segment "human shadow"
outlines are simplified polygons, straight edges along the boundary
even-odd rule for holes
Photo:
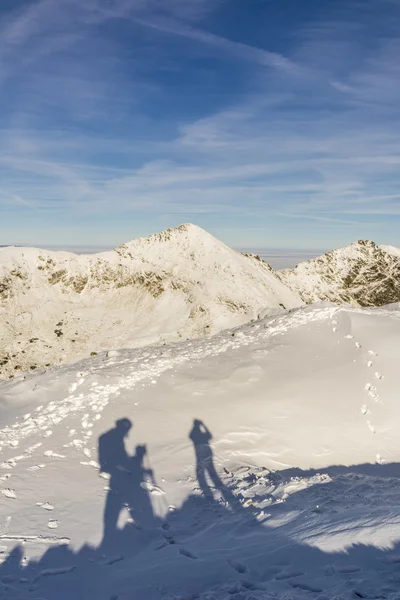
[[[155,517],[150,497],[150,492],[155,484],[154,475],[152,469],[145,466],[144,463],[147,453],[146,445],[137,445],[134,454],[130,457],[125,446],[125,441],[129,434],[133,424],[127,418],[116,420],[115,427],[100,436],[98,446],[98,454],[101,474],[107,474],[109,478],[109,483],[103,518],[103,537],[102,546],[109,546],[113,544],[115,537],[119,535],[118,521],[123,510],[128,514],[127,523],[134,526],[138,529],[155,527],[159,525],[159,520]]]
[[[348,597],[347,590],[354,597],[384,597],[370,594],[379,573],[380,581],[388,587],[387,598],[392,598],[399,581],[397,577],[399,544],[393,544],[391,549],[362,544],[343,546],[341,550],[324,550],[306,541],[337,522],[343,530],[354,528],[354,510],[359,510],[360,498],[359,489],[354,490],[355,476],[366,474],[360,485],[374,490],[386,484],[400,496],[399,465],[356,465],[352,467],[333,467],[319,470],[332,473],[323,485],[304,487],[283,501],[273,496],[265,514],[260,501],[267,496],[266,490],[293,484],[293,478],[315,477],[316,471],[296,469],[273,473],[249,467],[248,474],[217,472],[211,445],[213,435],[200,420],[195,419],[189,435],[195,450],[197,482],[180,507],[165,511],[164,521],[155,516],[151,501],[151,488],[156,485],[153,470],[149,467],[146,446],[137,445],[132,456],[125,445],[133,423],[123,418],[99,438],[99,459],[101,471],[109,475],[109,486],[104,514],[104,538],[98,547],[87,544],[76,550],[67,544],[55,547],[50,545],[39,559],[25,560],[26,541],[15,546],[0,565],[0,600],[42,599],[123,600],[134,598],[158,599],[162,597],[228,597],[249,598],[256,594],[282,593],[282,597],[315,593],[316,587],[309,586],[307,575],[330,585],[332,580],[336,587],[326,591],[325,597]],[[301,509],[304,516],[304,543],[283,525]],[[385,508],[385,518],[396,523],[400,518],[400,503],[393,503],[394,491],[391,505]],[[345,513],[332,507],[332,498],[341,499],[347,492],[347,503],[359,503]],[[372,529],[379,526],[382,515],[376,507],[376,524],[373,510],[367,505],[368,517]],[[130,517],[122,527],[118,528],[120,513],[125,507]],[[255,506],[248,504],[246,490],[250,490]],[[323,498],[315,512],[317,493]],[[369,580],[368,569],[373,573],[374,580]],[[261,493],[258,506],[257,489]]]
[[[213,498],[213,488],[219,492],[227,503],[234,502],[235,498],[227,487],[223,483],[215,468],[214,462],[213,451],[210,443],[213,438],[211,433],[203,421],[194,418],[192,428],[189,434],[189,438],[192,442],[194,447],[196,463],[195,471],[198,484],[205,497]]]
[[[131,486],[132,501],[129,505],[129,509],[131,517],[136,525],[140,527],[153,527],[159,525],[159,519],[156,518],[150,498],[151,491],[155,489],[156,485],[153,470],[144,465],[144,461],[147,454],[147,449],[146,445],[136,445],[135,453],[130,459]]]

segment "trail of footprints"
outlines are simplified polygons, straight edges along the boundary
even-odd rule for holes
[[[372,400],[376,403],[380,403],[381,400],[378,394],[376,385],[375,385],[369,381],[364,385],[364,390],[368,396],[368,400]],[[361,412],[363,416],[368,417],[372,413],[368,407],[368,403],[361,406]],[[377,371],[373,373],[374,382],[376,383],[385,377]],[[369,429],[372,433],[376,433],[375,427],[368,418],[366,418],[366,423]],[[373,360],[370,358],[366,363],[366,367],[370,370],[373,366]],[[378,356],[377,352],[368,349],[368,356],[374,357]],[[337,332],[337,321],[332,318],[333,332]],[[382,464],[385,460],[378,454],[376,458],[378,463]],[[354,347],[359,350],[362,346],[358,341],[354,341]],[[343,338],[350,340],[354,340],[354,335],[347,334]]]
[[[368,396],[368,400],[377,403],[381,402],[380,396],[378,394],[376,385],[375,385],[369,381],[364,385],[364,390]],[[362,414],[367,417],[371,414],[367,404],[364,404],[361,408]],[[375,428],[371,421],[367,418],[366,422],[368,427],[372,433],[376,432]],[[375,383],[382,379],[383,379],[383,375],[375,370],[374,375]],[[373,360],[369,359],[366,364],[367,368],[372,370],[373,364]],[[371,356],[379,356],[376,352],[370,349],[367,353]],[[376,459],[379,464],[384,462],[380,455],[377,455]]]
[[[82,439],[75,439],[76,430],[70,429],[69,436],[75,438],[70,442],[63,447],[72,446],[83,451],[84,457],[91,458],[91,450],[86,446],[92,435],[93,421],[100,420],[103,407],[95,396],[90,403],[90,407],[94,414],[92,420],[89,413],[85,413],[81,419]],[[28,459],[42,447],[43,443],[39,442],[29,447],[23,454],[4,460],[0,461],[0,494],[11,501],[17,499],[17,491],[12,487],[1,487],[1,484],[9,483],[12,474],[12,470],[21,460]],[[39,406],[31,413],[24,415],[23,419],[25,423],[32,421],[37,425],[37,430],[41,431],[43,438],[48,438],[53,434],[47,423],[40,416],[43,406]],[[70,543],[68,538],[51,538],[40,536],[25,536],[20,540],[25,542],[31,539],[35,541],[43,541],[47,543],[64,545]],[[49,449],[42,452],[46,459],[66,459],[65,455]],[[70,386],[69,392],[73,393],[85,380],[86,373],[77,373],[77,381]],[[35,503],[37,507],[47,512],[52,512],[55,508],[49,501]],[[8,446],[12,448],[18,448],[19,440],[10,438],[7,442],[1,441],[0,446]],[[47,528],[53,530],[58,529],[58,519],[52,518],[47,520]],[[33,472],[40,470],[47,466],[43,463],[38,463],[27,467],[27,470]],[[87,461],[81,461],[81,464],[99,469],[99,464],[92,460]],[[4,533],[0,539],[7,541],[15,541],[19,536],[8,535]],[[57,424],[57,418],[51,418],[52,424]],[[43,572],[38,577],[49,574]],[[98,386],[97,381],[92,386]],[[14,425],[11,429],[18,429]],[[7,522],[12,521],[9,516]],[[61,568],[60,573],[64,572]]]

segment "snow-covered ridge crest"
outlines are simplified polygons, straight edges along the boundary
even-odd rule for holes
[[[339,303],[348,303],[354,306],[379,306],[400,301],[400,250],[392,247],[380,246],[369,240],[360,240],[347,247],[331,251],[319,257],[299,264],[293,269],[286,269],[278,272],[281,279],[307,303],[323,300]]]
[[[245,256],[231,249],[197,226],[186,223],[176,228],[128,242],[109,252],[87,255],[14,247],[0,249],[0,377],[7,377],[24,370],[76,360],[105,349],[138,346],[175,341],[181,338],[207,336],[226,328],[243,324],[263,313],[292,308],[303,304],[297,293],[292,291],[278,278],[269,265],[253,256]]]

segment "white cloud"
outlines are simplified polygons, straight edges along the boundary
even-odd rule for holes
[[[300,67],[283,55],[229,39],[194,27],[177,20],[155,18],[147,19],[131,16],[133,21],[144,26],[163,32],[186,38],[198,42],[209,45],[229,53],[238,58],[256,63],[262,66],[274,68],[289,74],[297,75],[301,73]]]

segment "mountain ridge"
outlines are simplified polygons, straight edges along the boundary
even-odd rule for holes
[[[207,336],[257,318],[260,312],[264,314],[302,305],[299,296],[285,285],[267,264],[251,256],[246,256],[230,248],[197,226],[186,224],[124,244],[111,251],[86,255],[29,248],[4,248],[0,253],[0,376],[9,377],[19,371],[77,360],[95,352],[113,348],[138,346],[176,341],[182,338]]]
[[[207,337],[221,331],[277,312],[320,301],[357,306],[377,306],[400,301],[400,250],[390,246],[380,246],[369,240],[360,240],[344,248],[333,250],[318,257],[298,264],[294,269],[275,270],[257,254],[233,250],[196,225],[186,224],[125,243],[112,250],[91,254],[75,254],[70,252],[21,247],[0,247],[0,378],[7,378],[28,370],[71,362],[105,350],[167,343],[187,338]]]
[[[304,302],[309,303],[320,301],[329,301],[339,303],[347,303],[354,306],[379,306],[400,301],[400,250],[388,252],[385,246],[379,246],[370,240],[359,240],[345,247],[333,250],[313,259],[300,263],[294,269],[284,269],[277,272],[282,281],[299,294]]]

